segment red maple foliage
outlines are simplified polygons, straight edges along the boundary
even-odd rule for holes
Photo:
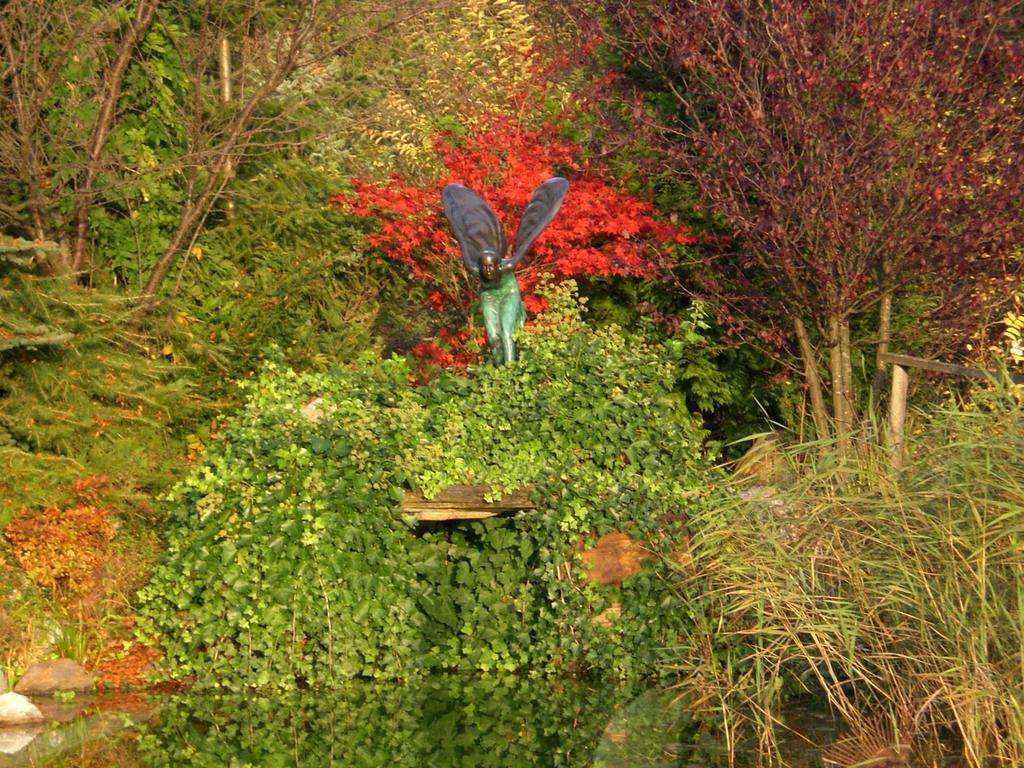
[[[487,120],[478,132],[460,141],[450,134],[439,136],[438,147],[445,170],[435,182],[420,186],[396,175],[383,184],[356,181],[353,193],[336,195],[329,202],[353,213],[379,219],[379,228],[367,241],[387,259],[406,265],[412,277],[430,285],[429,301],[438,310],[457,308],[468,312],[476,291],[463,269],[461,255],[442,212],[439,193],[447,183],[461,183],[477,191],[497,213],[511,241],[520,216],[537,185],[555,175],[568,176],[571,189],[560,212],[538,240],[518,271],[524,302],[531,315],[543,308],[542,300],[531,293],[542,273],[549,273],[556,279],[572,277],[652,277],[660,271],[665,246],[694,242],[685,227],[655,219],[653,206],[605,179],[586,159],[582,145],[557,138],[551,125],[533,131],[522,128],[512,118],[501,116]],[[454,328],[439,344],[428,341],[416,348],[417,354],[447,368],[466,362],[465,345],[476,333]]]

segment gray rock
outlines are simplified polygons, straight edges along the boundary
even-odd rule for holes
[[[43,721],[44,717],[40,710],[26,697],[18,693],[11,692],[0,695],[0,726],[24,725]]]
[[[42,731],[42,725],[27,725],[23,726],[0,727],[0,754],[13,755],[19,752],[29,745]]]
[[[78,664],[68,659],[58,659],[58,660],[39,662],[31,666],[17,683],[14,690],[18,693],[33,695],[47,695],[57,691],[89,691],[95,687],[95,678]]]

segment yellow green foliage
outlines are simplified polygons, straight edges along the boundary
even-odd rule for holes
[[[402,43],[416,63],[409,82],[394,82],[373,116],[368,136],[385,150],[377,160],[378,166],[395,162],[413,171],[433,167],[433,136],[446,119],[464,127],[472,126],[480,116],[499,109],[513,107],[515,97],[530,87],[535,63],[535,31],[524,4],[515,0],[470,0],[462,4],[427,14],[405,29]]]
[[[300,75],[284,88],[320,102],[316,110],[334,132],[317,143],[318,154],[331,164],[361,175],[399,172],[410,178],[436,170],[435,137],[440,130],[461,132],[475,125],[482,116],[496,112],[521,114],[524,101],[550,85],[561,101],[568,96],[565,88],[538,81],[540,32],[522,0],[468,0],[423,13],[395,27],[394,35],[366,41],[346,59],[340,57]]]
[[[1024,293],[1016,293],[1014,297],[1013,308],[1007,312],[1003,318],[1004,330],[1002,336],[1002,352],[1009,368],[1024,370]]]
[[[433,137],[440,127],[471,127],[481,115],[500,111],[514,110],[516,97],[529,88],[537,64],[536,33],[524,3],[513,0],[470,0],[426,14],[404,30],[403,41],[416,65],[407,82],[394,82],[371,116],[369,135],[381,150],[375,162],[378,167],[398,167],[414,172],[428,170],[434,166]]]

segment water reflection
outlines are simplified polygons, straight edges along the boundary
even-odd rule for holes
[[[594,753],[593,768],[674,768],[685,764],[685,760],[694,752],[696,727],[689,713],[672,690],[651,688],[616,712],[607,725]]]
[[[177,694],[157,697],[143,704],[133,699],[119,706],[117,700],[86,705],[81,717],[60,727],[51,722],[31,746],[14,756],[0,755],[0,766],[72,766],[246,768],[316,766],[437,768],[535,766],[574,768],[708,768],[729,765],[720,729],[700,729],[674,690],[511,678],[450,676],[429,678],[414,684],[352,682],[334,690],[263,696]],[[812,741],[826,744],[835,727],[819,707],[802,707],[799,725],[794,717],[790,724],[816,736]],[[820,765],[817,748],[804,736],[781,750],[788,766]],[[755,743],[738,745],[737,767],[756,764]]]
[[[629,689],[510,679],[448,677],[431,679],[415,685],[355,683],[327,693],[299,693],[272,698],[179,696],[171,699],[138,743],[145,765],[154,766],[394,766],[425,767],[587,766],[595,763],[595,753],[613,713],[634,695]]]

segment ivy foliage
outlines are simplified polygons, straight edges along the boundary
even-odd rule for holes
[[[674,578],[685,553],[685,517],[702,502],[711,471],[702,450],[704,433],[672,389],[675,371],[659,350],[610,326],[594,331],[583,322],[573,284],[549,292],[549,310],[522,333],[522,360],[502,367],[480,367],[461,377],[442,371],[426,386],[413,386],[412,367],[403,359],[362,358],[354,365],[325,374],[304,374],[270,363],[259,378],[246,384],[247,403],[210,447],[204,462],[174,491],[168,554],[141,596],[145,628],[163,638],[170,674],[195,676],[198,686],[238,688],[327,684],[347,677],[408,678],[436,669],[554,673],[592,672],[625,677],[651,673],[664,655],[683,643],[692,620]],[[404,514],[400,503],[409,488],[431,495],[457,483],[487,484],[494,495],[532,483],[536,509],[483,521],[427,526]],[[640,571],[616,585],[589,581],[579,553],[610,532],[628,533],[649,555]],[[320,419],[301,409],[315,395]]]

